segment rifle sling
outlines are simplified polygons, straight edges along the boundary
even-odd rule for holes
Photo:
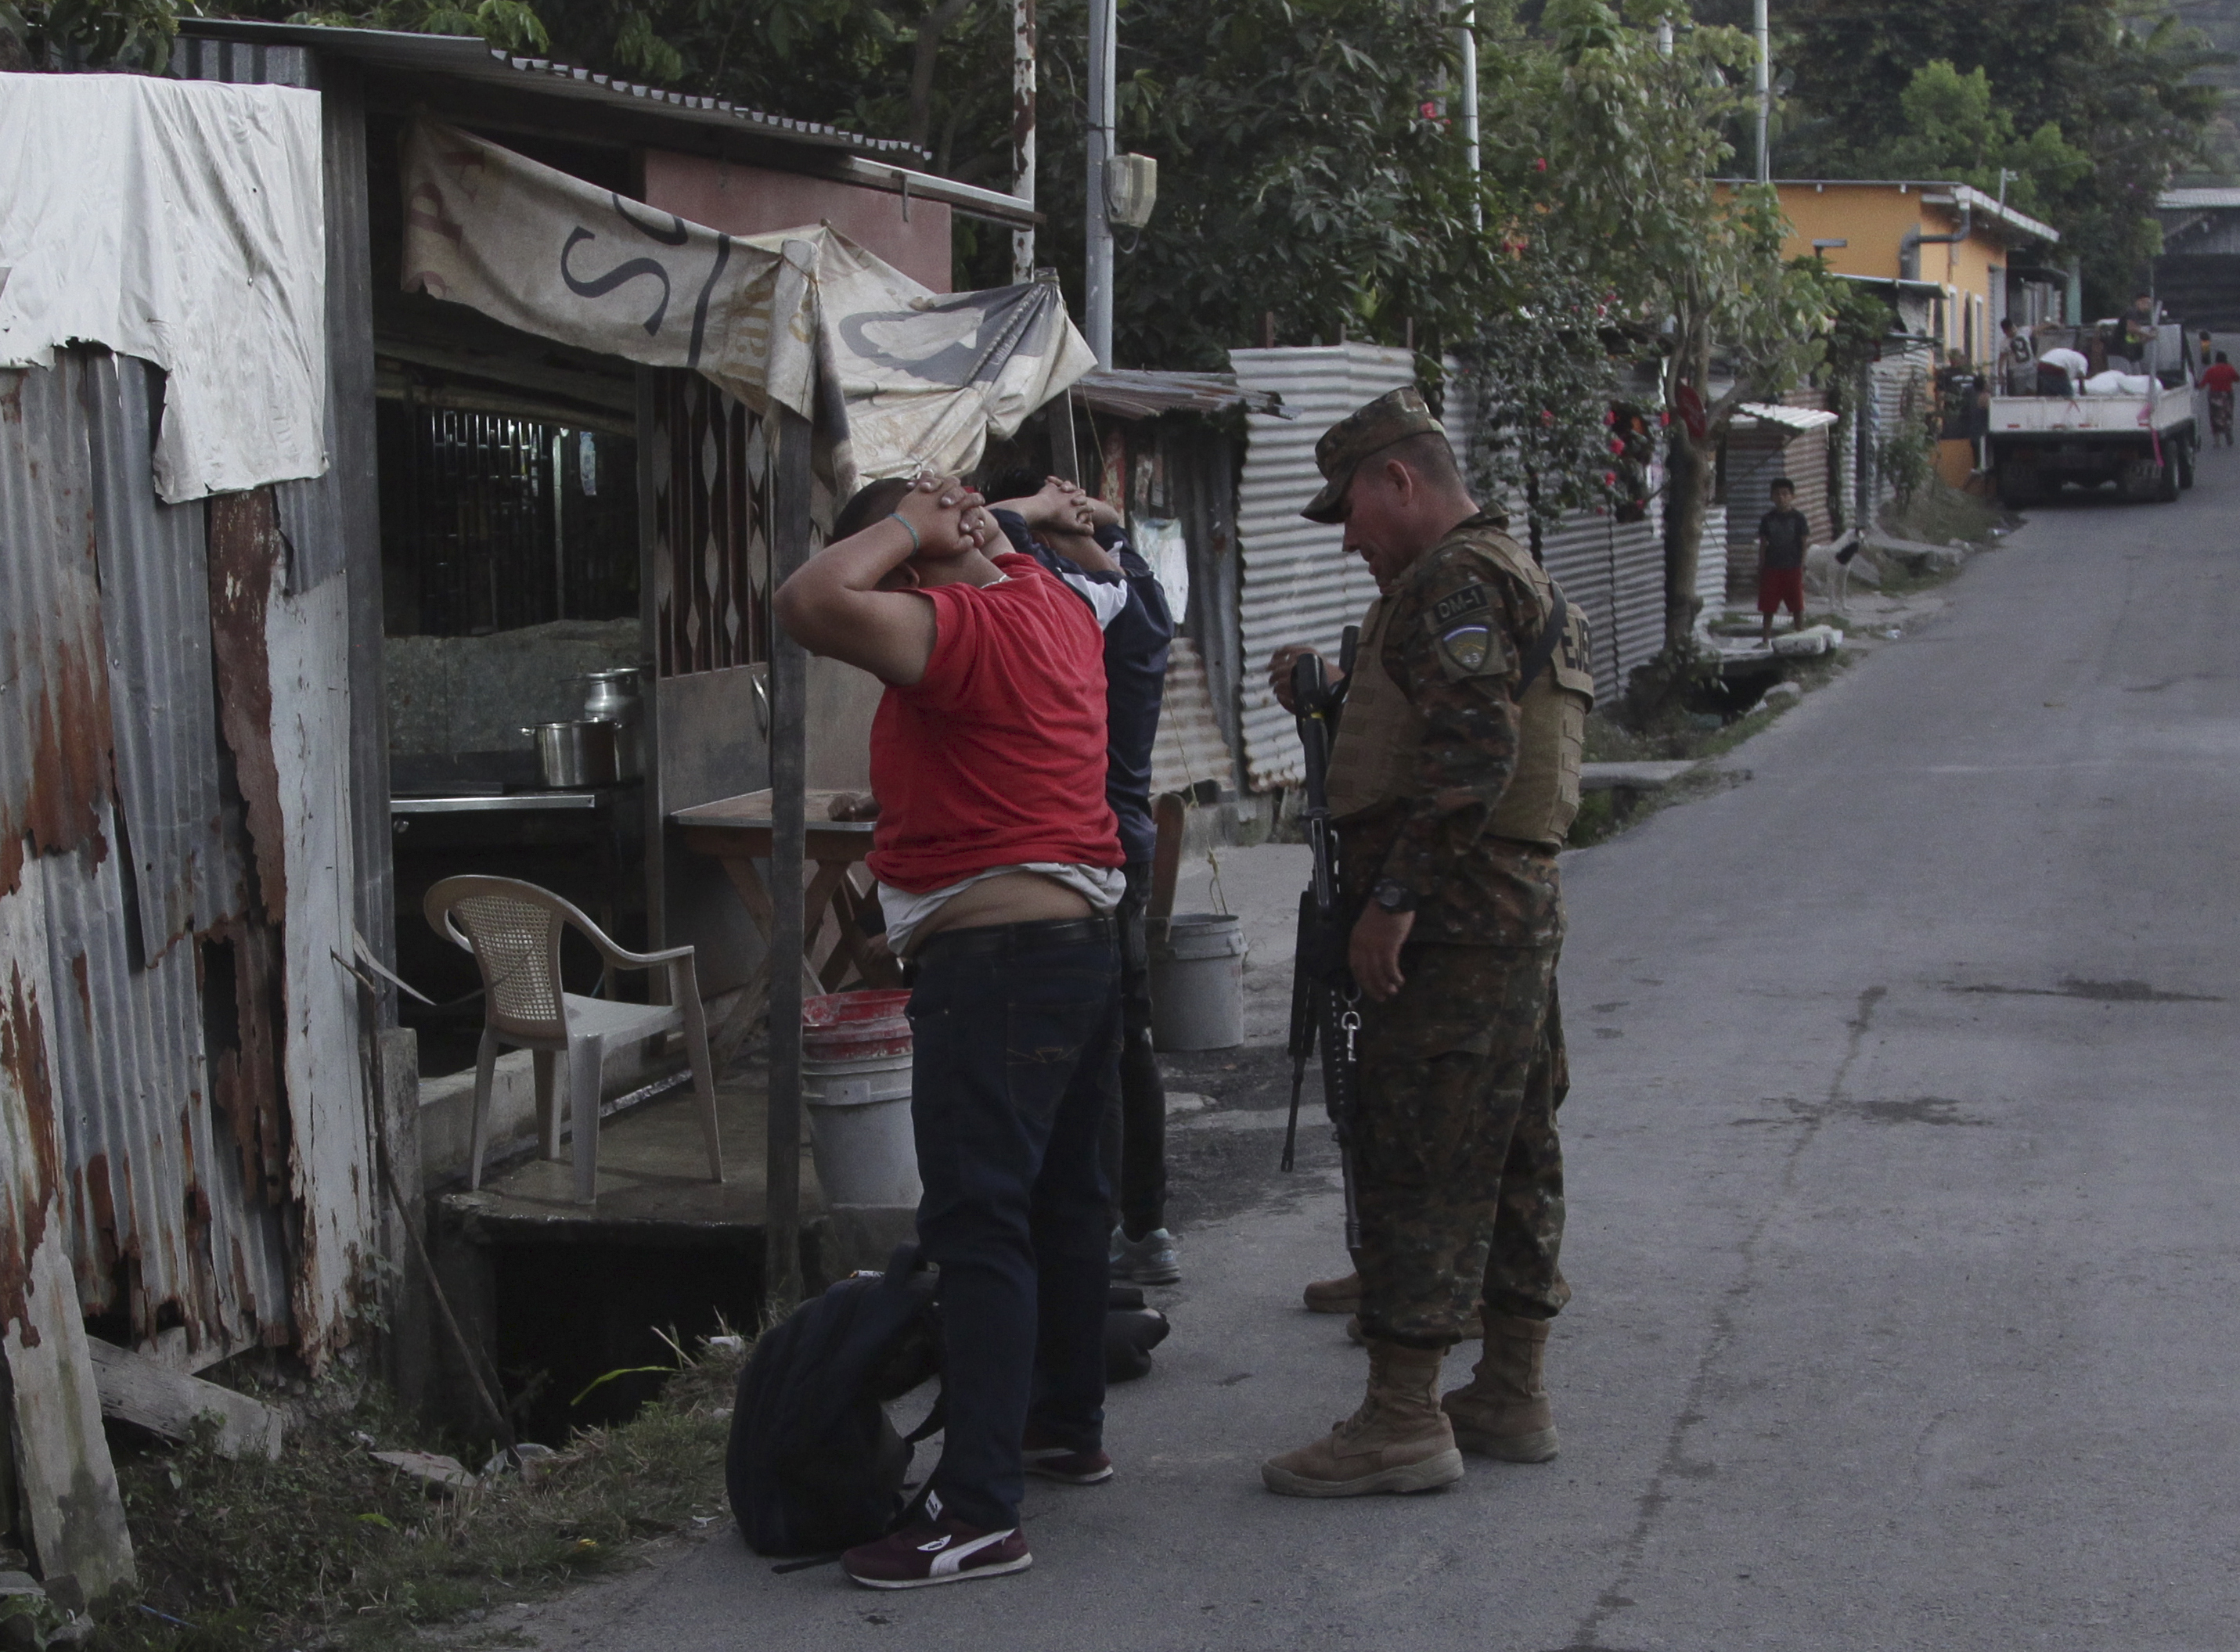
[[[1514,698],[1520,701],[1550,661],[1563,637],[1568,617],[1568,601],[1561,587],[1551,583],[1555,601],[1549,619],[1529,654],[1523,658],[1520,680]]]

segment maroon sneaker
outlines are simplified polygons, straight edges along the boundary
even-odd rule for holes
[[[842,1569],[852,1581],[867,1587],[886,1589],[914,1589],[1020,1572],[1031,1566],[1031,1555],[1021,1529],[985,1530],[950,1517],[924,1522],[845,1552],[842,1558]]]
[[[1022,1449],[1023,1462],[1025,1472],[1068,1484],[1090,1485],[1100,1483],[1113,1478],[1114,1469],[1110,1455],[1102,1449],[1077,1450],[1057,1442],[1045,1431],[1030,1422],[1025,1429]]]

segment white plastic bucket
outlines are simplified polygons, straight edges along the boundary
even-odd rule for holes
[[[1193,1051],[1233,1048],[1244,1042],[1243,973],[1247,945],[1239,916],[1224,914],[1182,914],[1150,926],[1149,953],[1153,1048],[1164,1051]]]
[[[911,1054],[905,1049],[902,1052],[839,1060],[803,1060],[803,1100],[811,1127],[813,1162],[827,1204],[916,1207],[922,1195],[911,1121]]]

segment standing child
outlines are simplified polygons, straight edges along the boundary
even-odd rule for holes
[[[1762,641],[1770,643],[1776,614],[1785,605],[1793,612],[1795,630],[1804,626],[1803,563],[1810,528],[1809,517],[1794,508],[1795,484],[1783,476],[1770,483],[1772,507],[1761,519],[1757,537],[1760,558],[1758,606],[1762,617]]]

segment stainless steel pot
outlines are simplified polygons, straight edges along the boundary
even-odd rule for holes
[[[643,773],[641,736],[642,705],[639,668],[622,667],[586,674],[581,680],[589,683],[583,716],[616,725],[618,773],[623,779],[637,778]]]
[[[622,776],[617,745],[618,725],[591,720],[563,720],[524,726],[523,731],[535,738],[543,785],[550,789],[567,789],[617,783]]]

